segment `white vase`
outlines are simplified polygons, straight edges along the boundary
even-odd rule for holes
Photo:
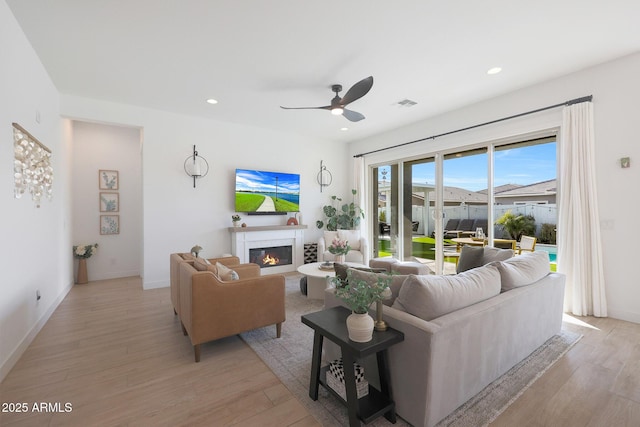
[[[349,339],[355,342],[369,342],[372,338],[374,327],[374,319],[367,313],[361,314],[352,312],[352,314],[347,317],[346,323],[348,331]]]
[[[233,221],[233,226],[236,227],[240,227],[241,224],[240,221]]]
[[[335,255],[335,262],[338,263],[343,264],[345,261],[345,255]]]

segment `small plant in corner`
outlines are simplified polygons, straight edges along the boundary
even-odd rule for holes
[[[321,229],[325,227],[329,231],[335,231],[339,229],[352,230],[357,229],[362,218],[364,218],[364,212],[360,206],[355,203],[357,190],[353,189],[352,192],[352,202],[340,205],[342,199],[335,196],[331,196],[331,204],[323,206],[323,212],[325,220],[319,220],[316,222],[317,228]]]

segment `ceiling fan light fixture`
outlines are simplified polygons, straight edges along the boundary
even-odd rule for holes
[[[339,107],[336,107],[331,109],[331,114],[338,116],[338,115],[342,115],[344,111],[343,108]]]

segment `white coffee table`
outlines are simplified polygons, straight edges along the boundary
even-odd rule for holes
[[[315,263],[304,264],[297,268],[297,271],[307,277],[307,298],[312,299],[324,299],[324,293],[325,289],[331,286],[331,278],[335,277],[335,270],[328,270],[320,269],[321,262],[317,262]],[[354,267],[366,267],[365,265],[349,262],[344,263]]]

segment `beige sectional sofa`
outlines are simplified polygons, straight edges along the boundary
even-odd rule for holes
[[[409,276],[399,284],[393,285],[394,297],[383,310],[384,318],[390,326],[405,333],[405,340],[389,349],[391,383],[398,415],[415,426],[433,426],[531,353],[546,341],[561,330],[565,279],[563,275],[549,272],[549,261],[547,252],[536,252],[494,262],[453,276]],[[341,304],[331,288],[326,290],[324,307],[329,308]],[[330,360],[337,359],[339,350],[329,342],[325,342],[325,359]],[[367,372],[374,372],[375,360],[362,361]]]

